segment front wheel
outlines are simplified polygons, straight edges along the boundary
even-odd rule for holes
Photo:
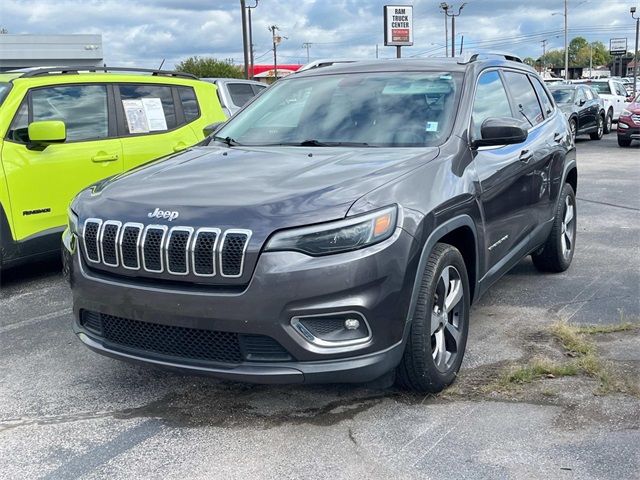
[[[629,147],[631,144],[631,139],[619,136],[618,137],[618,145],[621,147]]]
[[[575,192],[570,184],[566,183],[562,190],[558,205],[557,205],[552,229],[545,243],[539,250],[532,254],[532,259],[534,264],[538,270],[546,272],[562,272],[568,269],[570,265],[574,254],[577,229],[577,216]]]
[[[591,140],[601,140],[603,136],[604,130],[604,126],[605,120],[603,116],[599,115],[598,114],[597,121],[597,128],[596,132],[591,133],[590,136]]]
[[[470,299],[470,292],[466,267],[461,253],[454,247],[448,244],[438,243],[431,254],[423,273],[417,302],[403,358],[397,370],[397,379],[401,386],[417,392],[437,393],[452,383],[456,377],[463,359],[467,340]]]
[[[571,119],[569,122],[570,131],[573,142],[575,143],[576,138],[577,134],[577,123],[575,119]]]

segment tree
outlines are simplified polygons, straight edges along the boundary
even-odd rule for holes
[[[243,70],[239,67],[227,61],[221,61],[211,57],[200,57],[194,56],[186,59],[177,64],[175,68],[179,71],[192,74],[200,78],[243,78]]]

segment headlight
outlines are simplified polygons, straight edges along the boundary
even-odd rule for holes
[[[297,251],[313,256],[319,256],[349,251],[378,243],[390,237],[393,233],[397,223],[398,209],[396,205],[379,210],[347,219],[314,226],[299,228],[276,233],[267,244],[266,251]]]
[[[79,235],[78,220],[78,216],[70,207],[68,210],[68,224],[70,232],[74,234],[75,235]]]
[[[631,116],[632,114],[632,112],[626,109],[623,109],[620,115],[621,116]]]

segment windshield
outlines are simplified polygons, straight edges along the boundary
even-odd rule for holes
[[[449,136],[461,87],[462,74],[446,72],[378,72],[371,73],[342,74],[292,78],[280,81],[266,91],[244,110],[231,119],[216,135],[215,139],[224,139],[227,143],[235,145],[355,146],[370,147],[395,146],[426,146],[439,145]]]
[[[569,104],[573,102],[574,90],[572,89],[551,89],[552,95],[557,104]]]
[[[2,82],[4,83],[0,83],[0,105],[2,104],[4,99],[10,88],[11,84],[10,83]]]
[[[611,94],[610,88],[608,82],[594,82],[589,84],[589,86],[599,94]]]

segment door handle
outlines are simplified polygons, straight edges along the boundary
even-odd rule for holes
[[[174,145],[173,150],[175,152],[179,152],[184,150],[188,147],[187,146],[184,142],[179,142],[178,144]]]
[[[119,159],[119,155],[115,154],[97,154],[90,159],[95,163],[99,163],[116,161]]]
[[[524,163],[528,163],[531,159],[533,157],[533,153],[529,150],[522,150],[522,151],[519,157],[519,160]]]
[[[554,135],[554,140],[556,143],[560,143],[564,137],[564,134],[560,132],[556,132]]]

